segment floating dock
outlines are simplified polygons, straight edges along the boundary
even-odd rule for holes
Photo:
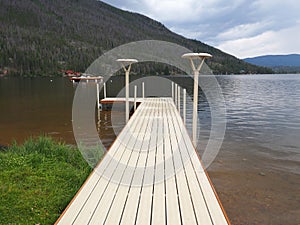
[[[121,98],[105,98],[100,100],[100,103],[103,104],[109,104],[120,103],[124,103],[126,102],[126,98],[119,97]],[[137,103],[141,103],[143,100],[143,98],[136,98],[136,100],[133,98],[128,98],[128,101],[132,103],[134,103],[135,100]]]
[[[110,149],[96,167],[55,224],[64,225],[76,224],[80,225],[91,224],[168,224],[172,225],[181,224],[202,224],[206,225],[213,224],[217,225],[230,224],[215,191],[195,149],[172,98],[143,98],[139,106],[113,144]]]
[[[100,82],[100,84],[103,80],[103,77],[101,76],[72,76],[74,77],[69,77],[70,81],[72,81],[74,84],[74,82],[78,82],[82,81],[89,82],[89,81]]]

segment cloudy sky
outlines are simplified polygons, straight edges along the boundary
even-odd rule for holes
[[[186,37],[196,39],[220,49],[241,58],[270,54],[285,54],[296,53],[300,54],[300,0],[102,0],[105,2],[122,9],[143,14],[161,22],[171,30]]]

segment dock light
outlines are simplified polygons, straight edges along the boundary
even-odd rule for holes
[[[193,122],[192,139],[195,149],[197,145],[197,123],[198,103],[198,77],[201,69],[204,63],[205,59],[206,58],[210,58],[213,56],[207,53],[187,53],[181,56],[183,57],[181,58],[185,58],[190,60],[191,66],[194,73],[194,88],[193,111]],[[200,63],[198,67],[196,69],[194,62],[194,60],[198,60],[199,58],[200,62]]]
[[[138,62],[138,60],[134,59],[116,59],[118,60],[116,61],[121,63],[123,68],[125,72],[125,88],[126,98],[125,115],[126,123],[128,122],[129,118],[129,74],[131,69],[131,65]]]

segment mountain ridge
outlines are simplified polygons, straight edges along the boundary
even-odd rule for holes
[[[214,56],[208,63],[215,74],[236,73],[273,73],[270,69],[254,66],[234,57],[206,44],[196,40],[187,39],[180,35],[174,33],[168,29],[161,23],[145,16],[137,13],[121,10],[100,1],[90,0],[54,0],[50,2],[46,0],[3,0],[0,9],[0,66],[2,70],[8,69],[10,73],[25,76],[34,74],[41,75],[57,74],[61,70],[71,69],[79,71],[84,71],[88,66],[91,63],[103,53],[115,47],[129,42],[143,40],[160,40],[172,42],[183,46],[195,52],[208,52]],[[143,71],[149,72],[154,69],[150,67]]]
[[[288,54],[284,55],[265,55],[254,57],[246,58],[244,59],[245,61],[256,65],[263,66],[273,67],[276,66],[300,66],[300,54]]]
[[[277,73],[300,73],[300,54],[286,54],[284,55],[266,55],[248,58],[245,58],[244,61],[258,66],[262,66],[270,68]]]

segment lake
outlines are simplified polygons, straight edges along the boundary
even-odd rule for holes
[[[226,211],[233,224],[300,224],[300,81],[300,75],[239,75],[215,76],[221,88],[226,108],[226,131],[219,154],[209,167],[208,171]],[[0,78],[0,132],[0,144],[9,145],[14,140],[21,143],[30,136],[46,134],[70,144],[75,144],[72,127],[72,103],[75,91],[73,84],[66,78]],[[116,137],[114,130],[120,130],[124,124],[124,112],[120,111],[111,112],[103,111],[99,113],[98,129],[102,143],[108,148]],[[201,155],[209,139],[209,133],[212,126],[212,113],[210,105],[204,92],[199,91],[199,111],[200,131],[198,150]],[[114,77],[107,84],[108,96],[115,96],[124,85],[124,77]],[[164,77],[170,79],[186,88],[188,94],[192,94],[192,80],[182,76]],[[192,104],[188,101],[187,110],[187,128],[191,127]],[[209,76],[200,77],[203,81],[213,79]],[[119,118],[118,123],[112,123],[111,118]],[[131,76],[132,80],[140,77]]]

